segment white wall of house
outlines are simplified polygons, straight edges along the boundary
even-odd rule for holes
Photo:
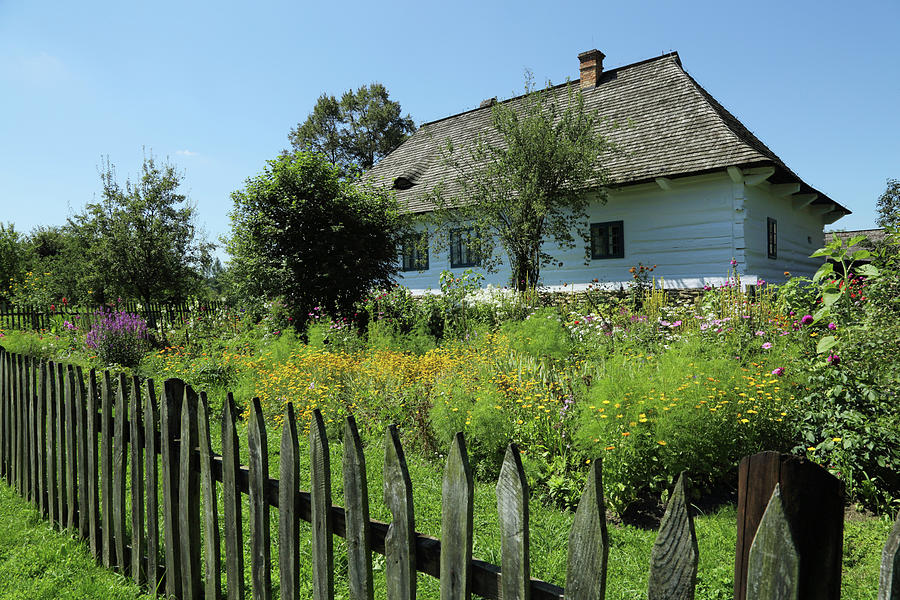
[[[632,280],[628,269],[638,264],[657,265],[653,275],[664,279],[665,288],[693,288],[719,285],[727,279],[732,258],[736,259],[745,283],[755,282],[758,276],[771,281],[781,281],[785,270],[798,274],[812,274],[820,263],[806,257],[823,244],[823,221],[805,209],[794,212],[790,198],[776,198],[763,187],[753,187],[735,183],[723,172],[670,180],[666,190],[654,183],[629,186],[610,191],[607,204],[592,203],[588,211],[588,223],[622,221],[624,230],[624,258],[586,260],[583,243],[571,249],[561,249],[548,242],[547,251],[563,263],[562,267],[547,266],[542,271],[542,284],[553,289],[582,289],[595,279],[608,288],[627,287]],[[418,293],[439,289],[439,275],[446,269],[460,275],[465,269],[450,269],[449,251],[438,251],[432,243],[429,253],[429,270],[401,272],[399,282]],[[766,219],[768,215],[778,220],[778,260],[769,260],[766,253]],[[473,269],[485,275],[484,283],[500,287],[509,284],[510,270],[505,259],[496,273]]]
[[[810,258],[811,253],[824,246],[824,223],[821,216],[808,207],[795,209],[791,197],[779,197],[773,194],[770,185],[764,184],[759,186],[745,186],[746,208],[745,226],[746,268],[769,282],[779,283],[785,280],[784,272],[788,270],[792,275],[811,276],[823,262],[823,258]],[[777,258],[768,258],[767,246],[767,217],[777,221]]]

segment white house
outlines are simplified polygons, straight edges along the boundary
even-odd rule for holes
[[[591,234],[589,259],[586,265],[584,247],[561,251],[552,244],[546,247],[563,266],[545,266],[541,272],[543,286],[581,288],[596,279],[612,287],[626,285],[631,279],[628,269],[640,263],[657,266],[654,275],[664,278],[666,287],[693,288],[722,283],[732,259],[737,260],[737,269],[751,280],[783,281],[785,271],[805,275],[814,273],[821,261],[807,257],[824,243],[824,226],[851,212],[802,180],[686,72],[676,52],[607,71],[602,70],[603,53],[593,50],[579,54],[581,79],[551,88],[554,94],[568,94],[567,86],[579,86],[588,110],[597,110],[607,121],[602,132],[624,152],[599,157],[611,177],[607,204],[592,203],[588,215]],[[491,135],[490,112],[493,101],[486,101],[478,108],[426,124],[369,172],[376,181],[393,188],[406,211],[429,212],[426,193],[440,183],[453,195],[457,175],[441,160],[441,150],[448,141],[461,148],[478,134]],[[450,251],[418,253],[410,243],[401,248],[402,284],[414,290],[438,289],[440,272],[477,268],[469,258],[464,234],[454,238]],[[485,273],[485,282],[504,286],[511,276],[505,263],[497,273]],[[504,101],[514,108],[521,104],[521,96]]]

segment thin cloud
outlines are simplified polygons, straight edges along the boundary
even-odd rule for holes
[[[185,150],[177,150],[175,154],[179,155],[188,157],[197,156],[199,155],[199,153],[184,149]]]
[[[23,83],[38,86],[47,87],[66,82],[72,78],[71,74],[62,61],[57,57],[44,52],[34,55],[22,56],[24,55],[0,57],[0,72],[13,79]]]

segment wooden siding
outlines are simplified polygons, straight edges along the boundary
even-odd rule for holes
[[[724,281],[734,252],[734,220],[733,189],[729,177],[723,173],[674,180],[672,190],[664,191],[655,184],[636,185],[610,192],[606,206],[595,203],[588,208],[588,223],[622,220],[624,224],[625,258],[590,260],[586,266],[583,243],[571,249],[558,249],[555,244],[546,244],[547,251],[563,263],[563,267],[546,267],[542,272],[543,285],[552,287],[575,284],[583,287],[595,278],[611,287],[627,286],[630,280],[628,269],[640,263],[658,266],[653,274],[665,278],[667,287],[701,287],[706,283],[713,285]],[[429,270],[403,273],[398,282],[416,291],[439,289],[439,273],[450,269],[448,252],[436,250],[432,236],[429,254]],[[485,275],[484,285],[504,286],[508,283],[510,271],[505,259],[496,273],[486,273],[479,269],[472,269]],[[452,269],[453,273],[460,274],[465,269]]]
[[[746,270],[770,282],[781,283],[785,281],[784,270],[796,276],[812,276],[822,263],[822,258],[808,258],[814,251],[824,246],[824,238],[822,217],[811,213],[809,208],[793,209],[791,197],[776,197],[770,193],[768,183],[757,186],[746,186],[746,220],[744,225],[746,238]],[[766,225],[768,216],[777,220],[777,259],[769,259],[767,255],[767,232]]]

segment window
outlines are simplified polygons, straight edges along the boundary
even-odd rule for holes
[[[767,218],[767,254],[769,259],[777,259],[777,221],[772,218]]]
[[[450,268],[478,266],[479,262],[476,250],[476,240],[474,236],[474,232],[472,228],[458,229],[451,231],[450,238]]]
[[[429,266],[428,239],[427,234],[414,234],[403,237],[400,244],[401,262],[401,271],[418,271],[427,270]]]
[[[591,223],[591,259],[624,258],[624,232],[623,221],[610,221],[612,222]]]

